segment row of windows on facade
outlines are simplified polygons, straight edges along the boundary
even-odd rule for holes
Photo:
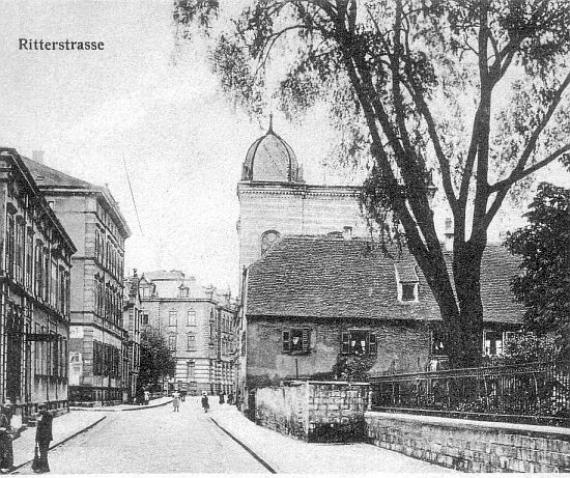
[[[7,274],[39,299],[50,305],[64,315],[69,315],[70,285],[70,277],[68,269],[57,250],[51,249],[44,244],[41,240],[37,240],[34,248],[33,231],[31,227],[26,228],[23,218],[10,214],[7,219],[6,240],[6,254],[5,261]]]
[[[227,355],[234,354],[236,350],[236,346],[234,341],[230,338],[222,338],[220,342],[220,351],[222,355]],[[193,334],[187,334],[186,339],[186,351],[197,351],[196,340],[196,336]],[[177,348],[177,335],[169,335],[168,340],[168,347],[172,352],[176,352]],[[213,346],[213,342],[210,342],[210,345]]]
[[[106,320],[113,323],[118,326],[122,326],[122,317],[123,299],[121,291],[110,283],[104,284],[103,279],[96,275],[95,278],[94,297],[95,313]]]
[[[367,356],[376,356],[377,352],[377,344],[376,335],[370,331],[362,330],[355,330],[341,333],[341,353],[344,355]],[[311,329],[307,328],[300,328],[298,329],[288,329],[282,331],[282,352],[288,354],[308,354],[311,350]],[[483,334],[483,355],[488,356],[503,356],[505,343],[512,339],[516,335],[512,332],[498,332],[485,330]],[[436,335],[432,335],[431,340],[431,354],[441,356],[446,354],[442,339]]]
[[[93,375],[101,375],[108,376],[112,378],[117,378],[120,376],[121,350],[113,345],[94,340],[93,343]]]
[[[219,321],[220,328],[222,332],[230,332],[232,323],[231,322],[231,317],[226,314],[220,314]],[[196,310],[190,309],[186,311],[186,326],[191,327],[196,325]],[[176,327],[178,324],[178,310],[169,310],[169,327]],[[212,319],[214,315],[214,311],[212,309],[210,312],[210,318]]]
[[[109,231],[116,239],[120,248],[124,250],[124,241],[123,237],[119,234],[119,230],[117,226],[110,213],[97,201],[96,211],[99,218],[103,224],[107,227]]]
[[[122,256],[112,243],[106,237],[105,233],[95,229],[95,258],[98,263],[109,271],[114,277],[118,279],[123,277],[124,267],[124,260]]]
[[[34,342],[34,370],[35,376],[45,376],[63,378],[67,378],[68,374],[68,366],[67,362],[68,350],[68,345],[66,340],[62,337],[58,337],[57,340],[47,341],[38,341]],[[44,334],[49,332],[48,328],[44,326],[40,326],[35,324],[35,333],[40,333]]]
[[[343,332],[341,335],[341,353],[346,355],[365,356],[375,356],[377,351],[376,342],[376,335],[368,331],[359,330],[357,331]],[[311,329],[307,328],[295,328],[282,331],[282,352],[289,354],[306,354],[310,353],[311,347]]]
[[[219,364],[220,371],[219,372],[223,381],[231,381],[233,376],[233,365],[230,363],[225,363],[223,362]],[[188,361],[186,367],[186,378],[187,382],[194,383],[196,382],[196,365],[194,361]],[[214,368],[215,370],[216,365],[213,361],[209,361],[209,377],[211,381],[215,373]]]

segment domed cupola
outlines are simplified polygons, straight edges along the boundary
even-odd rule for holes
[[[286,142],[273,131],[272,118],[270,114],[270,122],[268,131],[265,135],[257,139],[250,147],[247,152],[243,166],[242,181],[290,182],[303,182],[302,177],[301,169],[298,163],[294,152],[287,142]]]

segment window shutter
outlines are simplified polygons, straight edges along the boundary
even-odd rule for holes
[[[370,334],[369,335],[369,355],[372,356],[376,356],[377,354],[377,350],[376,335],[372,333]]]
[[[303,329],[302,336],[302,350],[304,353],[308,353],[310,348],[310,329]]]
[[[346,332],[343,332],[341,338],[341,353],[343,354],[347,354],[349,353],[349,349],[350,333]]]
[[[282,350],[285,354],[290,352],[290,331],[285,329],[282,333]]]

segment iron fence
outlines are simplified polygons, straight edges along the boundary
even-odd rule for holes
[[[570,426],[570,362],[543,362],[476,368],[444,370],[440,371],[391,375],[378,375],[370,377],[372,409],[380,411],[393,411],[503,421],[548,424]]]

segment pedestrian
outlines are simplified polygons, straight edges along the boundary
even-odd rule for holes
[[[38,408],[39,409],[36,427],[36,443],[39,449],[39,467],[33,472],[40,473],[50,472],[48,460],[48,454],[50,442],[53,440],[52,431],[52,424],[53,418],[51,414],[47,409],[46,403],[41,403]]]
[[[207,393],[204,391],[202,394],[201,402],[204,412],[207,413],[209,408],[209,405]]]
[[[225,396],[223,392],[220,392],[219,395],[219,404],[221,405],[225,403]]]
[[[145,390],[144,393],[144,404],[147,405],[149,404],[150,396],[150,392],[147,390]]]
[[[173,407],[173,412],[179,412],[180,400],[180,393],[176,390],[175,390],[172,395],[173,399],[172,401]]]
[[[10,424],[10,416],[11,410],[4,404],[0,406],[0,469],[3,473],[11,471],[13,467],[13,453],[12,432]]]
[[[234,397],[233,392],[230,391],[230,393],[228,395],[227,401],[228,405],[233,405],[233,403]]]

